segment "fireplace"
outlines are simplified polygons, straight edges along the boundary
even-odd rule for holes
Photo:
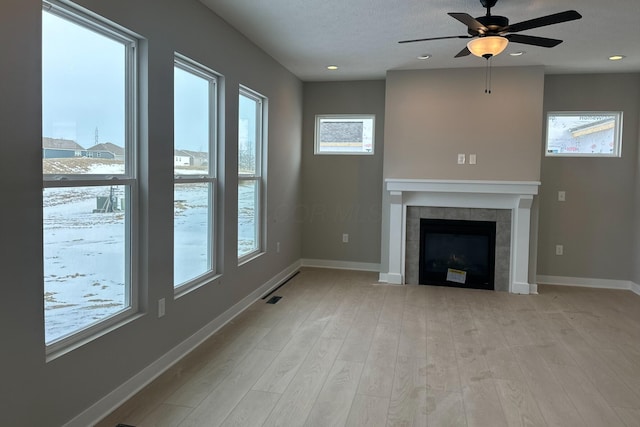
[[[417,284],[419,280],[419,223],[421,218],[448,219],[479,221],[496,221],[495,289],[522,294],[537,293],[536,284],[529,282],[529,263],[531,223],[531,207],[540,183],[536,181],[484,181],[401,179],[386,179],[385,184],[388,195],[388,270],[380,272],[380,281],[395,284]]]
[[[428,285],[436,285],[493,290],[494,286],[496,223],[492,221],[476,221],[433,219],[420,219],[419,276],[419,284]]]

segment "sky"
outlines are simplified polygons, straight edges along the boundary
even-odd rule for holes
[[[74,140],[86,149],[96,144],[96,129],[98,129],[98,143],[110,142],[123,147],[125,143],[125,46],[118,41],[78,25],[47,11],[43,11],[43,136],[47,137]],[[178,69],[175,74],[176,95],[175,100],[175,132],[176,148],[198,151],[207,151],[208,131],[208,82],[202,78]]]

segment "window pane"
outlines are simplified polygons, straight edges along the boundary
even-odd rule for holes
[[[206,79],[178,67],[174,67],[174,170],[176,175],[209,175],[209,145],[210,135],[209,86],[210,82]]]
[[[174,188],[174,284],[178,285],[186,282],[211,270],[212,260],[210,241],[211,217],[209,206],[211,198],[209,183],[191,183],[189,184],[176,184]]]
[[[241,94],[239,100],[239,118],[238,141],[238,163],[240,175],[257,175],[257,145],[258,127],[257,119],[260,106],[258,101]]]
[[[126,206],[126,186],[97,186],[93,187],[49,188],[43,191],[43,215],[45,315],[45,338],[47,344],[115,314],[130,306],[130,291],[126,274],[126,223],[124,210]]]
[[[122,43],[48,12],[43,12],[42,62],[43,74],[42,86],[43,108],[43,144],[44,174],[125,174],[125,148],[126,111],[125,92],[127,47]],[[55,159],[57,170],[48,167],[49,159]]]
[[[620,134],[622,117],[620,112],[585,112],[549,112],[547,119],[547,129],[546,152],[547,156],[584,156],[619,157],[621,152]]]
[[[374,136],[374,116],[354,116],[342,115],[340,116],[316,116],[315,154],[373,154]]]
[[[240,181],[238,188],[238,200],[239,204],[238,215],[238,256],[241,257],[250,253],[258,249],[258,223],[259,202],[258,198],[259,192],[259,181],[253,180],[248,181]]]

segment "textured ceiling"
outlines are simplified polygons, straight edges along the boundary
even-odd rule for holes
[[[455,59],[454,55],[463,48],[468,40],[452,39],[398,45],[398,40],[466,34],[466,26],[449,16],[446,12],[464,12],[476,17],[484,15],[486,11],[477,0],[200,0],[207,6],[304,81],[383,79],[387,70],[480,67],[485,65],[484,59],[472,56]],[[520,34],[561,39],[565,42],[553,48],[546,48],[510,43],[505,52],[493,59],[493,66],[523,66],[542,65],[550,73],[633,72],[640,71],[640,0],[499,0],[491,13],[508,17],[511,24],[541,16],[574,9],[584,16],[580,20],[524,31]],[[607,59],[612,54],[627,55],[623,61],[612,62]],[[513,58],[506,53],[525,50],[525,55]],[[422,54],[432,54],[432,59],[422,61],[415,58]],[[325,70],[331,63],[341,67],[336,71]]]

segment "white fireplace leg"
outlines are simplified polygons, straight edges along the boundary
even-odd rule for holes
[[[390,225],[389,244],[389,269],[387,277],[388,283],[395,284],[403,284],[402,264],[403,242],[402,229],[403,215],[402,192],[390,191],[390,214],[389,221]]]
[[[530,294],[530,286],[528,282],[529,252],[530,226],[530,211],[533,200],[533,196],[524,195],[520,197],[512,219],[512,246],[511,271],[512,269],[510,288],[510,293],[525,294]]]

